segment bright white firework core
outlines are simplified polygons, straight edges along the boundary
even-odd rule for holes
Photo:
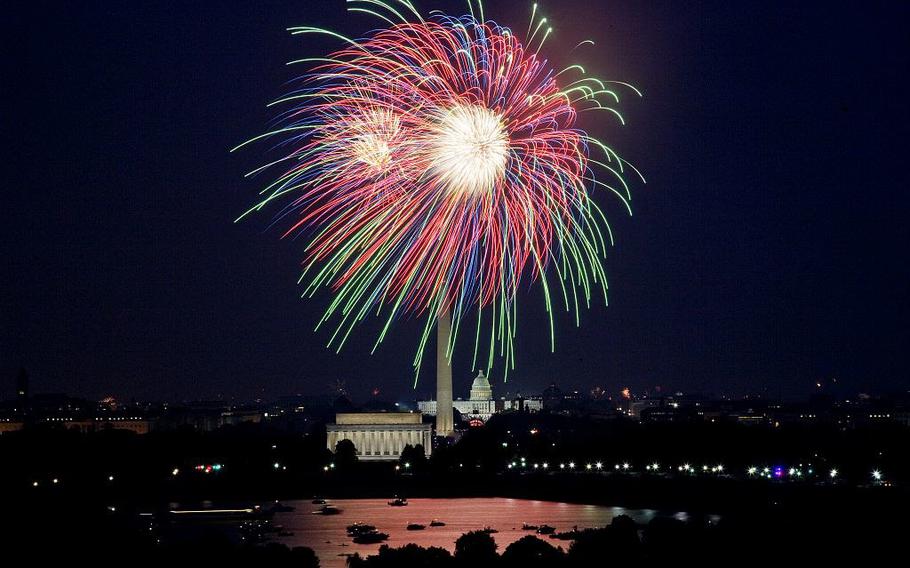
[[[500,115],[489,109],[478,105],[459,104],[448,109],[439,119],[433,129],[433,138],[430,142],[432,149],[432,171],[449,191],[470,195],[490,192],[494,186],[505,174],[508,157],[509,143],[507,132]]]

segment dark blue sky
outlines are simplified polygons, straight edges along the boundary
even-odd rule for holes
[[[540,6],[555,24],[547,51],[557,60],[581,39],[595,38],[598,48],[576,57],[591,73],[636,84],[646,97],[622,102],[628,126],[620,129],[602,116],[584,117],[582,126],[600,135],[646,174],[649,184],[634,188],[632,220],[606,194],[599,197],[612,219],[617,242],[606,263],[611,305],[584,312],[579,330],[564,316],[557,320],[557,352],[549,354],[541,291],[532,288],[519,303],[518,364],[507,388],[537,393],[551,379],[565,387],[650,388],[799,395],[818,379],[837,378],[846,390],[881,391],[910,387],[908,352],[908,116],[910,53],[910,5],[902,2],[671,2],[550,0]],[[323,25],[357,37],[375,24],[368,17],[346,17],[342,0],[314,2],[32,2],[6,13],[2,125],[4,150],[0,296],[0,369],[8,386],[20,364],[30,369],[36,390],[148,398],[241,397],[325,392],[328,384],[342,378],[357,396],[378,385],[391,397],[410,396],[411,360],[419,331],[416,322],[402,322],[376,355],[369,356],[376,325],[367,323],[339,355],[324,348],[327,334],[311,332],[325,302],[300,300],[296,282],[302,245],[267,229],[268,214],[236,225],[231,221],[254,200],[259,187],[241,175],[267,158],[264,146],[229,155],[230,147],[262,131],[272,114],[265,107],[293,76],[285,61],[322,53],[336,45],[322,38],[289,36],[284,29],[294,25]],[[526,26],[530,2],[487,2],[487,16],[520,30]],[[467,394],[470,361],[456,359],[456,394]],[[463,11],[463,3],[421,1],[418,7]],[[428,368],[419,390],[430,391],[432,374]]]

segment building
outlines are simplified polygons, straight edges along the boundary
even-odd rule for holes
[[[422,415],[418,413],[367,412],[369,413],[336,413],[335,423],[326,425],[328,450],[334,451],[338,442],[342,440],[350,440],[354,445],[358,458],[365,461],[398,460],[404,447],[422,445],[427,456],[432,453],[432,425],[422,423]]]
[[[532,397],[526,398],[519,394],[518,393],[517,397],[510,400],[504,400],[502,404],[502,410],[511,410],[521,412],[530,412],[530,413],[543,411],[544,405],[544,400],[540,397]]]
[[[492,389],[488,379],[481,369],[474,380],[471,387],[468,400],[458,399],[453,402],[453,407],[466,419],[477,419],[485,422],[502,407],[497,408],[497,403],[494,399]],[[424,414],[435,416],[437,412],[437,404],[436,400],[418,401],[418,409]]]

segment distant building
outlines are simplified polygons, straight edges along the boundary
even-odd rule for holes
[[[265,418],[269,418],[269,414],[253,408],[230,406],[221,401],[197,401],[177,406],[170,406],[157,421],[155,429],[168,430],[187,428],[201,432],[213,431],[225,426],[237,425],[243,423],[259,423]]]
[[[458,399],[453,402],[453,407],[466,419],[487,421],[497,410],[501,410],[501,405],[497,409],[497,402],[493,398],[492,388],[484,372],[480,370],[474,380],[471,387],[468,400]],[[437,402],[433,400],[418,402],[418,409],[424,414],[435,416],[437,411]]]
[[[539,412],[543,410],[544,406],[544,400],[539,397],[533,397],[525,398],[519,394],[516,398],[509,400],[504,400],[502,406],[502,410],[511,410],[523,412]]]
[[[642,413],[645,410],[650,408],[663,406],[661,399],[638,399],[640,400],[629,401],[627,402],[628,410],[627,409],[628,416],[637,419],[641,419]]]
[[[355,413],[336,413],[335,424],[327,424],[327,449],[334,451],[338,442],[342,440],[349,440],[354,444],[358,458],[365,461],[394,461],[399,459],[402,451],[406,445],[416,446],[422,445],[427,456],[432,453],[432,425],[422,423],[422,415],[418,413],[394,413],[388,412]]]
[[[40,419],[39,423],[52,427],[57,427],[69,430],[74,430],[84,433],[88,433],[109,430],[127,430],[139,434],[148,434],[153,428],[153,421],[142,416],[126,415],[118,416],[96,416],[92,417],[76,416],[48,416]]]

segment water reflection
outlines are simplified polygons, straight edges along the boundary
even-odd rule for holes
[[[494,536],[501,552],[511,543],[534,531],[522,531],[522,524],[553,526],[560,532],[608,525],[616,515],[628,515],[638,523],[645,524],[659,514],[651,509],[639,509],[504,498],[462,498],[458,499],[411,499],[407,507],[390,507],[385,499],[329,500],[331,504],[342,510],[341,514],[328,516],[311,514],[318,507],[307,501],[287,502],[297,508],[292,512],[278,513],[273,520],[291,534],[277,539],[288,546],[307,546],[314,549],[324,567],[337,568],[345,566],[346,556],[358,552],[362,555],[376,554],[381,544],[354,544],[346,533],[346,527],[356,522],[375,525],[379,531],[390,534],[386,544],[395,548],[412,542],[424,547],[435,546],[454,551],[454,541],[465,532],[490,527],[498,531]],[[407,525],[413,523],[428,525],[424,530],[407,530]],[[552,544],[567,548],[570,542],[553,539]],[[445,522],[445,526],[432,527],[428,524],[435,519]]]

